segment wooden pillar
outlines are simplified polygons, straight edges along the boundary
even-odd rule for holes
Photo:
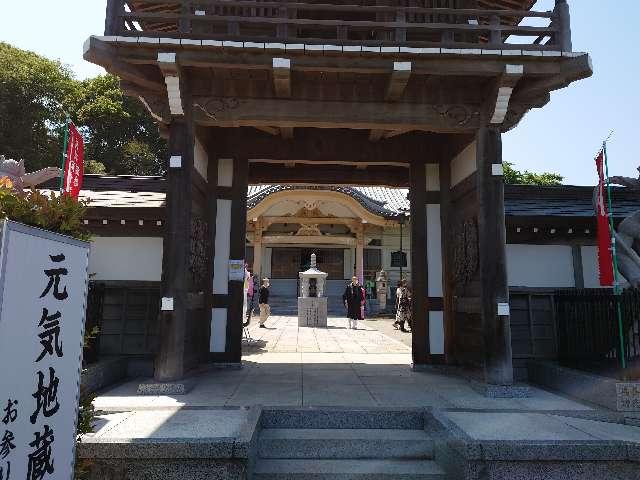
[[[445,159],[440,162],[439,175],[441,210],[441,227],[442,231],[441,238],[442,245],[443,273],[443,286],[444,330],[445,345],[444,346],[446,363],[452,363],[454,351],[454,343],[455,333],[453,287],[451,279],[453,274],[453,243],[451,223],[452,215],[451,180],[451,164],[450,159]]]
[[[411,163],[410,168],[410,207],[411,229],[411,277],[413,326],[412,333],[412,356],[414,365],[424,364],[428,362],[428,354],[429,336],[427,302],[428,282],[427,257],[427,237],[426,208],[427,200],[425,179],[426,171],[424,163]]]
[[[263,227],[262,218],[258,218],[255,225],[253,246],[254,250],[254,255],[252,269],[254,275],[260,282],[262,278],[262,249],[263,251],[262,235]]]
[[[123,19],[119,16],[124,13],[124,0],[108,0],[107,3],[105,19],[105,30],[104,32],[105,36],[112,36],[119,35],[122,29]]]
[[[356,236],[356,244],[355,275],[358,279],[361,285],[365,284],[364,283],[364,237],[363,228],[361,224],[358,228]]]
[[[188,308],[188,287],[192,199],[192,182],[194,150],[194,139],[193,126],[189,118],[175,117],[169,128],[169,148],[170,158],[167,181],[166,209],[167,213],[163,253],[162,293],[163,300],[159,329],[159,350],[155,363],[155,378],[159,381],[174,381],[185,375],[185,361],[184,357]]]
[[[509,385],[513,383],[512,353],[510,332],[509,301],[506,266],[506,239],[504,205],[504,183],[502,173],[502,152],[501,135],[498,130],[482,127],[477,134],[477,170],[479,263],[481,292],[481,314],[484,342],[484,366],[486,383],[497,385]]]
[[[211,241],[213,248],[212,275],[212,284],[209,307],[211,312],[210,341],[210,359],[215,362],[240,363],[241,359],[242,311],[244,298],[244,280],[234,280],[229,278],[230,266],[238,262],[244,262],[246,243],[246,201],[248,174],[248,160],[239,158],[209,160],[209,206]]]
[[[572,50],[571,27],[570,22],[570,9],[567,0],[555,0],[554,14],[555,14],[554,22],[559,29],[556,33],[555,43],[560,50],[567,52],[571,52]]]

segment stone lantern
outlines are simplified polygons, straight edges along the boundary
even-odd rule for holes
[[[324,295],[325,283],[328,274],[317,269],[316,260],[316,254],[311,254],[310,269],[299,273],[300,285],[300,291],[298,299],[298,326],[321,327],[327,327],[327,299]]]

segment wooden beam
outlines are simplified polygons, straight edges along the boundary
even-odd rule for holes
[[[365,169],[358,169],[354,167],[316,164],[313,175],[317,180],[312,183],[316,185],[344,185],[365,186],[372,185],[405,188],[409,186],[409,181],[406,168],[390,167],[369,167]],[[311,180],[309,169],[300,167],[290,168],[268,164],[252,163],[249,170],[249,184],[309,184]]]
[[[434,158],[438,158],[440,151],[462,135],[439,135],[423,132],[411,132],[397,138],[391,138],[383,142],[372,143],[368,141],[369,132],[362,130],[338,130],[296,129],[294,138],[286,141],[280,137],[260,132],[252,128],[207,128],[208,132],[204,135],[211,149],[216,151],[220,158],[231,158],[235,154],[241,154],[251,162],[276,163],[291,161],[298,163],[329,163],[337,165],[355,165],[363,162],[372,165],[407,165],[414,161],[424,161],[425,148],[434,153]]]
[[[254,127],[258,130],[269,134],[270,135],[276,136],[280,134],[280,130],[277,128],[266,126],[257,126],[259,127]]]
[[[360,102],[352,101],[347,102],[318,100],[278,99],[210,97],[194,97],[194,103],[196,107],[194,114],[197,124],[222,127],[258,126],[361,129],[368,130],[423,130],[442,133],[460,133],[473,131],[480,127],[480,105],[470,104],[437,104]]]
[[[396,130],[390,131],[385,132],[384,137],[386,139],[392,138],[396,136],[401,135],[408,133],[412,131],[411,129],[404,129],[400,130]]]
[[[369,140],[373,142],[377,142],[378,141],[384,136],[385,132],[384,130],[376,129],[375,130],[371,130],[369,136]]]
[[[261,164],[284,165],[290,168],[303,165],[310,165],[317,166],[320,164],[323,166],[335,165],[340,166],[348,166],[364,168],[371,166],[390,166],[408,169],[409,165],[408,163],[396,162],[391,161],[387,162],[376,162],[337,160],[317,161],[319,160],[283,160],[265,159],[257,158],[249,161],[250,164]]]
[[[389,102],[397,102],[402,96],[410,78],[412,65],[411,62],[394,62],[393,67],[393,71],[391,74],[386,91],[385,100]]]
[[[493,125],[502,124],[509,108],[509,102],[512,94],[517,84],[520,80],[524,72],[524,65],[506,65],[504,73],[498,79],[495,86],[494,95],[490,97],[493,104],[490,122]]]
[[[293,139],[294,133],[294,128],[292,127],[282,127],[280,128],[280,132],[281,134],[283,139],[289,140]]]
[[[160,81],[156,66],[157,64],[157,58],[155,55],[143,64],[139,65],[133,65],[121,59],[116,53],[116,48],[91,36],[85,47],[83,57],[86,61],[103,66],[108,72],[119,77],[121,79],[132,83],[144,89],[157,93],[165,91],[165,85]]]
[[[272,58],[272,68],[275,92],[277,98],[287,98],[291,97],[291,63],[290,59],[282,58]]]
[[[346,218],[340,217],[312,217],[290,216],[262,216],[263,226],[265,229],[274,224],[298,224],[302,223],[311,224],[333,224],[346,225],[355,228],[356,225],[362,225],[359,219]]]
[[[264,245],[280,245],[287,244],[291,245],[310,244],[335,245],[339,245],[356,246],[356,238],[345,236],[322,235],[320,236],[316,235],[310,236],[302,235],[298,236],[288,235],[263,235],[262,240]]]

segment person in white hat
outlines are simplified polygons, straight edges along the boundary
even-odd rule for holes
[[[259,328],[266,328],[265,323],[270,315],[269,296],[269,286],[270,286],[268,277],[262,280],[262,285],[259,290],[259,305],[260,315],[259,324]]]

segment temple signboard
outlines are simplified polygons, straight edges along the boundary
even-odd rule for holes
[[[5,220],[0,225],[0,362],[3,366],[0,384],[0,479],[69,479],[73,477],[73,470],[87,283],[89,244],[77,240]]]

